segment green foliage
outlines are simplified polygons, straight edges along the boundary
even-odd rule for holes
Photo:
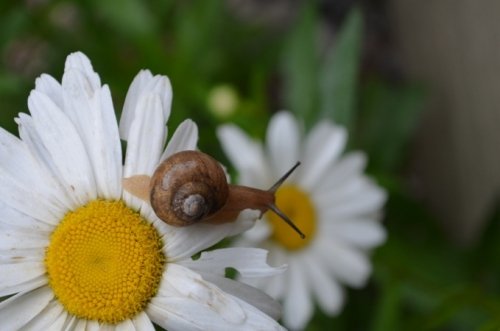
[[[17,113],[27,111],[26,100],[37,76],[44,71],[60,79],[66,54],[79,49],[88,54],[102,80],[111,87],[118,115],[131,80],[139,69],[149,68],[155,73],[169,75],[175,92],[169,131],[187,117],[194,118],[200,128],[200,147],[225,162],[213,129],[224,121],[234,122],[256,137],[263,137],[269,117],[279,109],[289,109],[302,118],[307,129],[320,119],[328,118],[349,128],[350,148],[364,150],[369,156],[369,171],[390,193],[384,219],[388,234],[388,242],[374,253],[374,277],[365,289],[349,290],[347,304],[339,316],[330,317],[317,310],[308,330],[362,330],[379,331],[402,330],[500,330],[500,212],[493,216],[479,245],[466,250],[455,247],[437,225],[436,221],[419,201],[410,196],[401,173],[407,159],[407,153],[425,101],[425,88],[412,84],[396,84],[387,82],[380,73],[372,72],[360,79],[364,32],[362,11],[358,7],[351,11],[336,34],[332,45],[323,52],[318,37],[320,17],[316,2],[306,1],[295,23],[290,26],[268,26],[241,20],[220,1],[108,1],[89,0],[80,2],[62,1],[31,1],[30,7],[23,2],[1,2],[0,51],[4,61],[0,70],[1,126],[13,132],[17,131],[13,119]],[[225,120],[208,111],[207,98],[213,88],[222,84],[233,86],[239,98],[236,111]]]
[[[361,48],[363,33],[363,21],[361,11],[357,8],[352,10],[338,34],[334,44],[328,52],[325,62],[319,73],[321,102],[320,113],[323,117],[330,118],[336,122],[350,129],[355,116],[359,69],[360,67]]]
[[[318,103],[318,58],[316,40],[315,36],[317,31],[317,19],[314,7],[311,2],[306,2],[302,11],[302,14],[295,28],[291,33],[287,46],[283,52],[284,100],[286,108],[291,110],[308,123],[313,122]]]

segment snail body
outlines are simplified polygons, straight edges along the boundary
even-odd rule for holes
[[[228,184],[225,172],[219,163],[210,156],[198,151],[183,151],[174,154],[162,161],[151,177],[140,175],[124,179],[124,188],[132,194],[145,200],[148,199],[155,213],[161,220],[170,225],[179,227],[192,225],[200,222],[204,222],[217,224],[235,221],[242,210],[247,209],[259,210],[261,215],[270,209],[281,217],[303,237],[302,233],[275,205],[275,191],[299,164],[299,162],[268,190],[262,190],[250,187]]]

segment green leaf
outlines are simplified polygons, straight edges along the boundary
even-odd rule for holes
[[[287,45],[284,49],[283,61],[284,91],[284,104],[286,108],[293,112],[300,118],[304,119],[307,124],[313,119],[313,113],[317,107],[318,91],[317,82],[318,62],[315,40],[317,23],[317,19],[315,11],[316,7],[311,4],[312,2],[307,2],[302,11],[302,15],[295,29],[291,35]]]
[[[420,117],[426,92],[418,86],[392,86],[378,80],[373,80],[365,86],[361,95],[360,115],[357,130],[358,134],[355,138],[355,147],[363,149],[370,155],[370,166],[378,172],[390,172],[395,170],[401,165],[405,155],[406,147],[413,134]]]
[[[384,286],[383,292],[375,310],[375,318],[373,326],[373,331],[397,330],[398,328],[399,317],[401,306],[401,287],[399,283],[393,280],[389,281],[386,280]]]
[[[323,117],[329,118],[340,124],[345,126],[350,129],[354,118],[356,94],[356,89],[358,82],[358,78],[363,32],[363,24],[362,15],[359,9],[355,8],[351,12],[340,30],[335,43],[328,53],[324,64],[319,74],[319,82],[321,109],[319,114]]]
[[[117,31],[125,35],[129,35],[133,37],[139,37],[152,34],[156,26],[156,18],[143,1],[135,0],[129,0],[121,1],[115,0],[113,1],[95,1],[94,4],[96,10],[98,10],[100,15]]]

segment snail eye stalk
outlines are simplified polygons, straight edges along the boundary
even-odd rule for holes
[[[299,234],[302,239],[306,239],[304,233],[295,225],[291,219],[287,216],[276,206],[274,202],[269,204],[268,203],[268,208],[272,211],[282,219]],[[284,182],[295,170],[300,164],[300,160],[288,171],[273,185],[267,190],[274,195],[279,188]]]

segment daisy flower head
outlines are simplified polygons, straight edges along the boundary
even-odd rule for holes
[[[276,205],[305,233],[306,239],[301,239],[291,228],[272,212],[265,213],[263,222],[258,222],[236,242],[237,246],[258,246],[268,249],[270,265],[288,264],[287,272],[267,280],[248,280],[251,284],[260,288],[272,296],[283,301],[283,323],[292,330],[303,329],[312,316],[315,300],[323,311],[330,315],[338,313],[344,303],[344,294],[341,284],[357,287],[364,285],[371,271],[371,266],[366,252],[385,241],[385,232],[379,222],[380,210],[386,199],[386,193],[363,173],[366,161],[364,154],[357,151],[341,155],[345,147],[347,136],[345,129],[327,121],[321,121],[303,138],[298,122],[290,112],[280,112],[273,116],[267,129],[265,146],[247,136],[241,129],[230,124],[218,128],[218,136],[224,150],[239,174],[239,182],[243,185],[268,188],[298,160],[303,163],[295,172],[276,192]]]
[[[279,316],[279,306],[268,296],[254,288],[224,277],[226,268],[233,267],[243,276],[258,277],[280,273],[283,268],[273,268],[266,264],[267,252],[261,249],[231,248],[205,252],[195,261],[191,257],[226,237],[240,232],[252,225],[256,211],[243,211],[236,222],[219,225],[201,224],[180,228],[170,226],[158,219],[149,204],[123,190],[122,178],[138,174],[150,176],[160,161],[179,151],[195,149],[198,137],[196,125],[190,120],[181,123],[168,141],[166,123],[169,117],[172,94],[169,79],[143,70],[136,76],[128,91],[119,126],[116,120],[109,88],[101,83],[88,58],[80,52],[68,55],[61,83],[47,74],[38,78],[28,100],[29,114],[21,113],[16,120],[19,126],[19,138],[0,128],[0,297],[8,297],[0,302],[1,330],[155,330],[153,323],[169,330],[278,330],[283,328],[275,321]],[[120,138],[128,142],[123,165]]]

